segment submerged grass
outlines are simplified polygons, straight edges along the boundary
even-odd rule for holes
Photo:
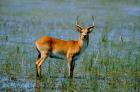
[[[119,2],[115,0],[111,2],[111,6],[107,6],[110,0],[105,1],[101,3],[102,0],[94,2],[98,4],[93,6],[90,0],[84,3],[89,7],[83,7],[83,2],[79,1],[75,1],[76,3],[69,3],[63,0],[56,1],[66,6],[57,9],[59,10],[53,10],[55,9],[49,5],[56,5],[54,2],[48,1],[48,5],[36,10],[36,5],[39,5],[32,2],[29,2],[35,6],[31,6],[31,8],[34,8],[32,12],[28,11],[30,16],[26,15],[27,12],[20,13],[15,11],[17,13],[7,14],[12,16],[6,16],[4,12],[0,10],[3,15],[0,14],[0,77],[0,91],[15,91],[16,87],[22,88],[16,91],[20,91],[21,90],[26,91],[30,90],[40,92],[48,90],[51,91],[69,91],[73,92],[78,91],[84,91],[107,92],[138,92],[140,89],[140,45],[139,41],[140,27],[139,23],[140,17],[138,16],[129,15],[127,12],[120,8]],[[97,23],[97,27],[94,31],[96,35],[90,34],[90,45],[87,50],[76,63],[73,79],[69,79],[67,75],[67,61],[52,59],[48,58],[45,63],[41,66],[42,70],[42,76],[41,80],[36,80],[35,67],[35,62],[37,58],[37,52],[34,46],[34,41],[45,34],[56,37],[66,39],[71,39],[77,38],[78,34],[73,31],[66,29],[72,26],[74,22],[69,20],[76,16],[74,13],[83,15],[82,14],[85,10],[84,14],[88,12],[85,11],[95,13],[95,20]],[[66,16],[67,9],[66,7],[67,4],[74,8],[68,11],[72,15]],[[45,7],[49,7],[47,13],[40,13]],[[60,10],[62,11],[57,16],[54,12]],[[87,20],[87,16],[81,18],[82,21]],[[124,3],[131,0],[124,0],[123,2],[127,8],[127,4]],[[82,12],[76,11],[75,8],[80,10],[82,7],[83,11]],[[136,5],[134,3],[140,1],[134,0],[132,5]],[[46,1],[43,2],[37,1],[41,3],[46,3]],[[29,81],[34,83],[25,83]],[[128,7],[130,7],[131,3],[129,3]],[[42,18],[41,16],[48,16]],[[18,6],[14,5],[9,7]],[[31,5],[27,3],[27,6]],[[6,6],[0,6],[4,8]],[[28,7],[30,11],[30,6]],[[4,11],[8,13],[7,10]],[[117,4],[113,2],[117,2]],[[69,17],[66,19],[64,18]],[[20,86],[18,85],[23,84]],[[13,1],[16,2],[16,0]],[[73,5],[77,4],[79,5]]]

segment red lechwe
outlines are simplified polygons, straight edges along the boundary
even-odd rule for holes
[[[39,53],[39,56],[37,61],[36,62],[36,74],[39,79],[40,77],[40,71],[41,65],[45,60],[48,57],[56,58],[67,59],[68,69],[68,73],[69,77],[73,77],[73,73],[75,64],[75,61],[80,55],[88,46],[89,40],[89,35],[92,31],[93,28],[95,28],[95,24],[93,20],[93,24],[89,27],[84,28],[80,26],[77,22],[78,21],[78,17],[77,16],[76,26],[77,30],[80,34],[79,40],[73,41],[75,40],[70,40],[66,41],[61,39],[56,38],[47,36],[45,36],[39,39],[35,42],[36,47]]]

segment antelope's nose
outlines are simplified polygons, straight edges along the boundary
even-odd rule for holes
[[[87,38],[87,35],[83,35],[84,38]]]

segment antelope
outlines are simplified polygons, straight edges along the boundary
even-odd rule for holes
[[[36,74],[37,78],[40,78],[41,74],[41,69],[40,71],[41,65],[45,60],[48,57],[62,59],[67,60],[68,70],[68,75],[71,79],[73,77],[73,73],[75,64],[75,60],[77,60],[81,53],[88,47],[89,41],[89,35],[92,31],[94,27],[95,28],[94,18],[92,16],[93,22],[93,24],[91,26],[84,28],[79,25],[78,21],[78,17],[77,16],[76,25],[75,23],[77,31],[81,34],[80,35],[79,40],[68,40],[68,41],[52,37],[47,36],[43,36],[43,37],[39,39],[35,42],[36,48],[39,53],[38,58],[36,62]]]

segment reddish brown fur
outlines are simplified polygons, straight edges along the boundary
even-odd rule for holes
[[[36,45],[38,50],[41,51],[45,51],[49,52],[47,51],[56,52],[62,53],[66,55],[66,53],[71,53],[75,54],[80,51],[80,47],[78,43],[78,41],[72,41],[74,40],[67,41],[55,38],[49,37],[50,36],[45,36],[36,41]]]
[[[76,31],[80,32],[80,36],[79,40],[76,41],[72,40],[67,41],[60,39],[52,37],[46,36],[45,36],[41,38],[35,42],[36,46],[36,47],[40,53],[41,55],[41,56],[36,62],[36,71],[37,77],[40,77],[40,67],[43,62],[44,62],[47,57],[54,54],[63,55],[66,57],[68,65],[68,70],[70,78],[71,77],[73,77],[74,65],[76,64],[74,63],[77,58],[85,49],[86,48],[87,48],[89,40],[89,34],[91,31],[95,26],[96,25],[93,25],[87,28],[83,28],[78,25],[77,24],[78,30]]]

